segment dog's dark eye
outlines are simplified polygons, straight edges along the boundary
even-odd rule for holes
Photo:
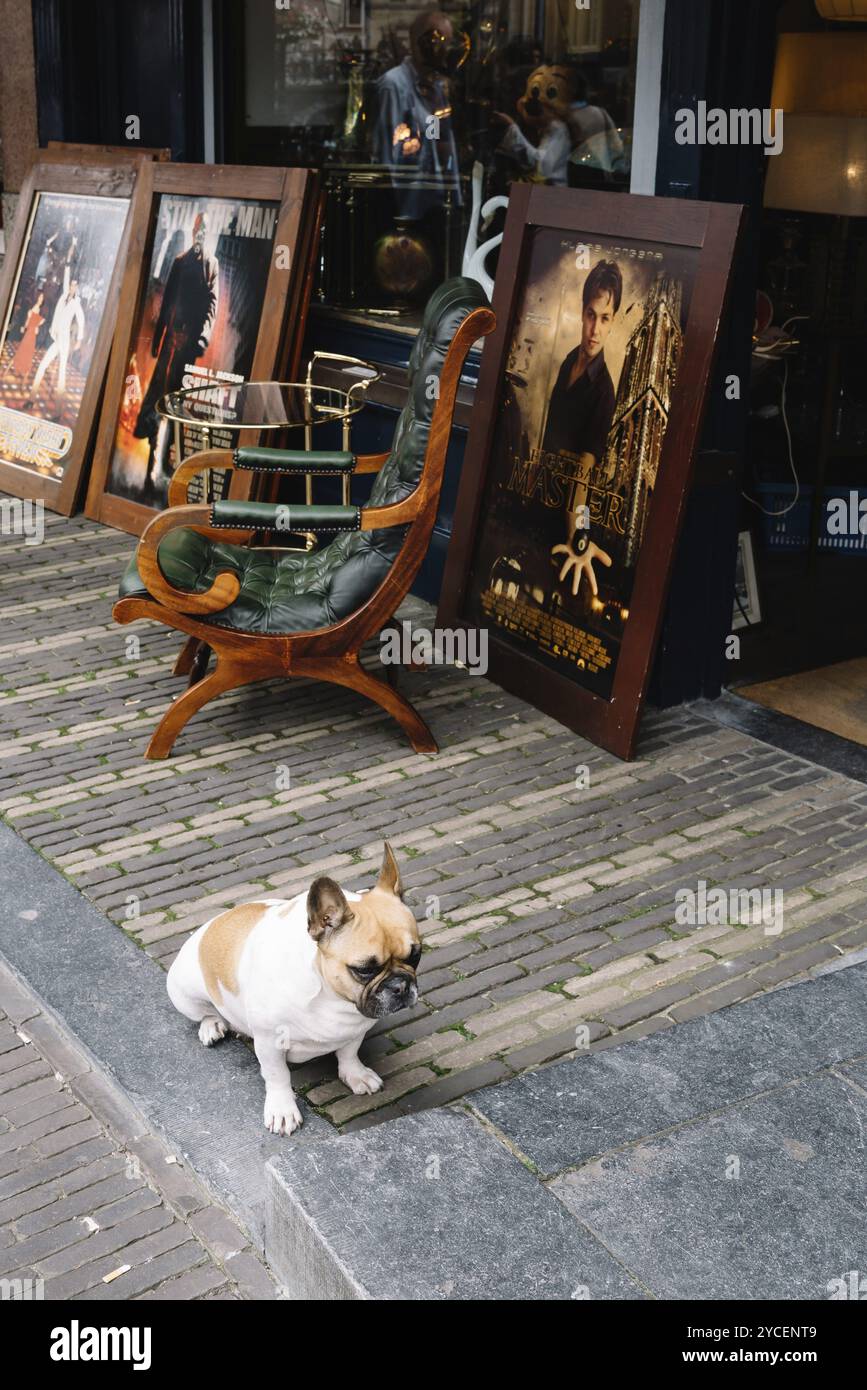
[[[409,964],[411,967],[415,968],[420,960],[422,952],[421,946],[415,945],[411,950],[409,954],[405,959],[405,963]]]
[[[557,98],[558,93],[557,88],[552,86],[548,88],[547,93],[548,98],[552,100]]]
[[[368,964],[370,963],[357,966],[348,966],[349,971],[360,981],[365,982],[371,980],[380,971],[381,967],[378,963]]]

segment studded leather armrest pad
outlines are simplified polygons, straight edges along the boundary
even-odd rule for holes
[[[293,532],[314,531],[358,531],[361,525],[360,507],[336,505],[268,503],[238,500],[224,500],[213,503],[209,523],[216,528],[268,530]]]
[[[287,450],[263,447],[237,448],[233,456],[236,469],[276,473],[285,472],[300,472],[319,476],[352,473],[355,467],[355,455],[345,451],[321,451]]]

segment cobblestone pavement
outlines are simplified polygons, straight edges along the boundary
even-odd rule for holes
[[[238,1226],[224,1211],[210,1203],[194,1177],[154,1135],[146,1132],[122,1096],[63,1033],[28,992],[0,966],[0,1299],[99,1300],[225,1300],[277,1298],[277,1287]]]
[[[190,721],[168,762],[146,763],[142,753],[157,719],[181,684],[170,675],[180,638],[154,625],[115,626],[109,610],[132,539],[82,519],[47,518],[46,540],[33,548],[7,536],[0,544],[0,603],[8,637],[0,645],[3,732],[0,747],[0,810],[11,825],[165,967],[190,931],[214,912],[264,893],[289,897],[325,871],[355,889],[371,882],[387,834],[404,866],[410,904],[426,922],[419,1006],[373,1031],[366,1052],[387,1083],[377,1096],[352,1097],[336,1079],[331,1057],[294,1070],[311,1103],[347,1129],[446,1100],[575,1050],[579,1024],[593,1048],[663,1028],[810,972],[867,942],[867,788],[681,709],[648,715],[636,762],[624,765],[485,680],[451,668],[401,674],[400,679],[441,742],[439,756],[416,756],[389,717],[345,690],[302,682],[253,687],[222,698]],[[675,925],[675,893],[704,883],[731,889],[777,889],[784,894],[784,930],[769,935],[762,925]],[[402,617],[430,613],[413,600]]]

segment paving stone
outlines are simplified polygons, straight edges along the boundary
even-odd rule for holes
[[[825,961],[834,959],[838,954],[831,944],[824,944],[799,951],[762,967],[755,972],[755,979],[766,985],[786,980]]]
[[[741,977],[717,989],[710,990],[689,998],[667,1010],[668,1016],[678,1023],[702,1017],[726,1006],[743,1001],[760,992],[762,987],[758,981],[753,982],[751,977]]]
[[[811,981],[802,989],[783,989],[723,1010],[708,1020],[696,1019],[643,1040],[562,1062],[520,1078],[505,1087],[488,1089],[473,1098],[473,1103],[546,1173],[553,1173],[634,1140],[787,1083],[797,1077],[845,1061],[867,1033],[867,965],[858,965]],[[834,1026],[817,1035],[815,1021],[816,1010],[834,1021]],[[668,1084],[663,1092],[654,1082],[663,1069]]]
[[[110,1284],[100,1282],[89,1285],[75,1296],[82,1301],[128,1300],[138,1294],[159,1286],[165,1279],[189,1270],[204,1262],[206,1257],[198,1243],[192,1240],[186,1240],[170,1250],[135,1267]],[[47,1287],[46,1292],[49,1297],[57,1297]]]
[[[502,1030],[490,1032],[479,1037],[475,1041],[459,1043],[453,1050],[440,1054],[436,1058],[437,1067],[457,1071],[500,1054],[504,1054],[539,1036],[532,1022],[515,1022],[503,1026]]]
[[[329,1107],[329,1117],[338,1125],[357,1116],[394,1104],[396,1100],[426,1085],[434,1074],[428,1066],[423,1065],[416,1068],[408,1068],[392,1075],[388,1080],[387,1087],[378,1092],[357,1096],[346,1092],[346,1088],[341,1086],[338,1099]]]
[[[79,1222],[71,1221],[60,1226],[42,1232],[25,1240],[16,1240],[15,1229],[13,1225],[4,1228],[3,1234],[8,1237],[8,1243],[12,1247],[0,1249],[0,1276],[5,1277],[12,1269],[24,1265],[36,1266],[41,1259],[75,1243],[86,1240],[88,1232],[84,1225]]]
[[[863,1196],[859,1166],[840,1161],[840,1154],[857,1150],[867,1115],[867,1096],[847,1095],[845,1081],[826,1075],[802,1082],[739,1107],[639,1143],[555,1180],[551,1189],[567,1208],[660,1298],[693,1300],[698,1289],[704,1299],[827,1300],[835,1279],[844,1278],[859,1250],[850,1215]],[[727,1181],[730,1156],[737,1156],[740,1175]]]
[[[154,1289],[136,1296],[137,1300],[143,1301],[162,1300],[187,1301],[201,1298],[206,1294],[214,1290],[227,1288],[228,1282],[227,1276],[215,1267],[202,1264],[177,1277],[161,1283]],[[236,1296],[233,1292],[230,1296],[234,1299]]]
[[[0,1072],[0,1095],[8,1095],[10,1104],[14,1105],[16,1093],[20,1089],[26,1092],[29,1083],[37,1081],[45,1077],[54,1077],[54,1071],[42,1058],[33,1056],[32,1050],[28,1056],[21,1058],[21,1064],[5,1072]]]
[[[576,1030],[574,1026],[558,1032],[549,1032],[523,1047],[513,1049],[504,1054],[504,1059],[509,1067],[516,1071],[521,1071],[576,1051]],[[591,1021],[586,1024],[586,1039],[591,1043],[609,1034],[607,1027],[599,1022]]]
[[[436,1009],[489,990],[523,976],[520,966],[513,964],[503,964],[480,971],[466,979],[455,982],[426,993],[425,1002]]]
[[[278,1288],[265,1266],[248,1250],[244,1250],[225,1260],[226,1271],[236,1283],[241,1296],[248,1299],[269,1300],[278,1297]]]
[[[408,1043],[454,1024],[466,1021],[491,1008],[490,999],[477,997],[458,1002],[430,1013],[410,1024],[393,1029],[388,1035],[399,1043]]]
[[[41,1258],[38,1263],[40,1272],[47,1279],[71,1272],[97,1260],[101,1261],[144,1237],[162,1230],[175,1223],[172,1212],[159,1204],[109,1228],[89,1235],[85,1239],[67,1246],[63,1249]]]
[[[7,1017],[17,1025],[22,1025],[29,1019],[34,1017],[39,1013],[39,1009],[35,1002],[30,999],[10,977],[4,977],[0,982],[0,1006]]]
[[[73,1105],[73,1097],[69,1092],[61,1089],[60,1083],[55,1082],[54,1087],[48,1086],[40,1090],[38,1095],[23,1103],[17,1101],[14,1108],[7,1103],[4,1107],[7,1120],[17,1128],[22,1128],[34,1121],[52,1116],[49,1124],[53,1125],[56,1113]]]
[[[127,1176],[126,1172],[120,1172],[66,1196],[62,1195],[58,1187],[56,1196],[47,1195],[49,1199],[46,1203],[16,1218],[16,1228],[23,1235],[34,1234],[80,1216],[91,1214],[101,1206],[126,1197],[143,1183]]]
[[[61,1179],[66,1190],[73,1190],[78,1184],[78,1171],[93,1172],[93,1163],[113,1153],[113,1146],[101,1132],[95,1137],[51,1157],[41,1157],[25,1149],[20,1156],[20,1165],[17,1171],[0,1180],[0,1199],[26,1193],[48,1184],[56,1178]]]
[[[687,997],[731,979],[733,974],[744,975],[756,962],[774,955],[772,947],[734,958],[731,962],[722,962],[703,971],[698,971],[675,984],[658,989],[605,1012],[605,1021],[615,1028],[621,1028],[666,1009]],[[744,993],[741,997],[762,986],[754,975],[743,980]]]
[[[446,1104],[509,1075],[509,1068],[501,1061],[486,1061],[438,1079],[413,1091],[376,1112],[376,1116],[366,1115],[358,1116],[343,1126],[343,1132],[352,1132],[374,1123],[392,1119],[399,1116]]]
[[[518,998],[526,994],[533,994],[549,985],[560,984],[571,972],[574,964],[567,960],[530,973],[492,991],[489,998],[497,1004]]]
[[[590,1288],[594,1298],[639,1298],[642,1292],[600,1245],[567,1217],[564,1208],[471,1117],[448,1111],[409,1116],[368,1133],[327,1140],[304,1153],[293,1149],[270,1164],[269,1258],[291,1299],[352,1298],[431,1300],[570,1299],[579,1287]],[[339,1198],[346,1190],[354,1192],[351,1207]],[[322,1183],[321,1171],[329,1172],[329,1183]]]
[[[193,1214],[189,1220],[190,1227],[209,1250],[222,1261],[238,1253],[248,1245],[247,1239],[236,1223],[224,1212],[214,1206],[206,1206]]]
[[[89,1063],[79,1050],[66,1040],[59,1036],[54,1025],[44,1018],[37,1016],[28,1020],[24,1030],[54,1070],[59,1072],[67,1079],[82,1075],[89,1070]]]

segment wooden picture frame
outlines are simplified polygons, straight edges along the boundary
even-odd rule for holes
[[[193,165],[151,162],[143,169],[141,212],[132,231],[128,269],[122,285],[115,336],[85,509],[87,516],[137,535],[166,503],[164,482],[162,496],[143,490],[152,473],[157,428],[148,391],[154,401],[160,382],[170,390],[180,388],[161,367],[163,348],[149,362],[134,393],[139,399],[129,414],[130,371],[140,343],[150,337],[146,316],[162,318],[161,304],[171,266],[192,252],[191,226],[203,211],[223,236],[240,237],[247,232],[268,246],[267,267],[259,256],[255,287],[245,284],[246,301],[260,306],[244,350],[251,359],[243,379],[271,380],[297,368],[310,294],[309,264],[314,256],[319,202],[318,176],[309,169]],[[203,253],[216,289],[210,312],[212,327],[226,321],[219,290],[229,278],[214,247],[215,232],[209,227]],[[208,371],[228,371],[219,340],[192,364],[206,385]],[[141,431],[138,421],[145,406],[153,427],[144,447],[146,465],[133,456],[133,429]],[[186,373],[196,349],[177,349],[176,357]],[[257,442],[255,431],[232,437],[232,447]],[[160,437],[166,462],[175,451],[174,437]],[[233,495],[242,496],[250,481],[233,482]],[[125,488],[115,480],[125,468]],[[123,419],[136,423],[123,434]],[[167,235],[174,219],[174,241]],[[239,331],[231,341],[242,340]]]
[[[437,617],[438,628],[488,628],[488,677],[621,758],[632,758],[679,534],[743,209],[730,205],[514,184],[492,299],[498,327],[484,348]],[[608,368],[588,372],[601,330],[587,329],[588,315],[603,314],[613,347],[615,319],[622,358],[616,394]],[[615,286],[586,304],[583,285],[600,260],[617,270],[598,270]],[[585,569],[589,541],[605,550],[610,566],[594,560],[596,597]],[[592,449],[578,438],[590,418],[599,420]],[[586,393],[571,415],[560,403],[577,387]],[[664,381],[640,390],[647,363]],[[638,410],[654,411],[650,432],[637,426]],[[581,516],[584,530],[568,536],[573,517]],[[582,334],[567,363],[561,349]],[[566,339],[563,324],[577,325]]]
[[[40,500],[51,510],[67,516],[74,512],[90,453],[133,228],[142,207],[137,177],[148,161],[140,156],[89,158],[41,152],[24,181],[0,279],[0,489],[23,499]],[[55,319],[61,299],[71,306],[67,320],[54,338]]]
[[[171,149],[167,147],[147,147],[130,144],[121,146],[115,145],[92,144],[49,140],[44,148],[52,159],[59,154],[68,155],[74,158],[98,158],[104,155],[108,155],[126,158],[137,155],[163,162],[171,162]]]

